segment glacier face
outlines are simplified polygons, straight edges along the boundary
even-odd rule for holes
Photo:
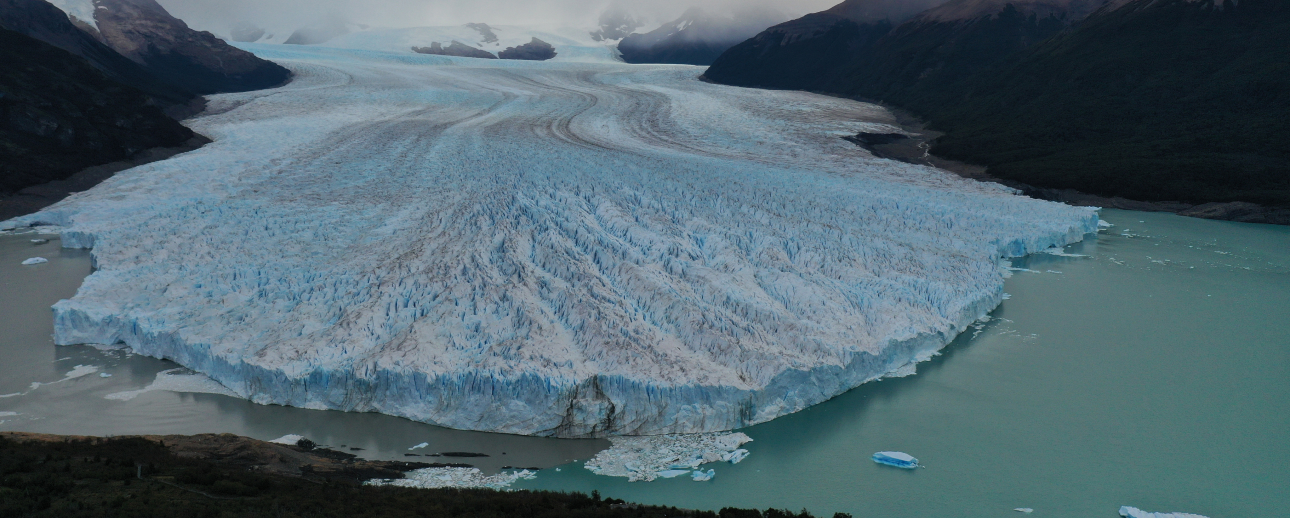
[[[142,354],[172,359],[257,402],[397,415],[454,428],[566,437],[719,431],[750,425],[805,408],[929,355],[1002,301],[1004,272],[997,260],[1072,242],[1097,229],[1096,211],[1018,197],[1005,187],[966,180],[929,168],[877,159],[837,137],[863,131],[891,131],[889,114],[873,105],[803,93],[748,90],[701,83],[694,67],[484,60],[328,48],[246,45],[249,50],[292,68],[298,79],[276,90],[214,96],[206,114],[187,123],[215,142],[191,153],[133,169],[12,225],[62,225],[64,246],[91,248],[97,268],[73,298],[55,305],[56,340],[59,344],[124,342]]]

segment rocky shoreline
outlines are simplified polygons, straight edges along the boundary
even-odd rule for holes
[[[0,195],[0,221],[33,213],[58,202],[72,194],[90,189],[122,171],[150,163],[168,159],[174,156],[198,149],[212,141],[201,135],[196,135],[180,146],[151,148],[143,151],[128,159],[89,167],[75,173],[66,179],[53,181],[25,188],[13,194],[5,196]]]

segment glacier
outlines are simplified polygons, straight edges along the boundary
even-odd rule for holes
[[[389,51],[412,41],[405,30],[382,41],[379,32],[351,36],[355,48],[246,44],[241,47],[293,69],[295,81],[274,90],[212,96],[207,112],[185,123],[215,142],[193,152],[131,169],[38,213],[0,224],[0,229],[34,227],[61,232],[63,247],[90,249],[95,268],[74,297],[54,305],[56,343],[124,343],[140,354],[170,359],[257,403],[395,415],[452,428],[559,437],[715,432],[740,428],[795,412],[928,358],[1003,301],[1004,260],[1074,243],[1098,228],[1098,211],[1029,199],[1004,186],[967,180],[936,169],[880,159],[838,137],[863,131],[896,132],[892,114],[874,105],[800,92],[743,90],[700,82],[698,67],[615,64],[603,47],[555,42],[563,60],[528,62],[446,57]]]

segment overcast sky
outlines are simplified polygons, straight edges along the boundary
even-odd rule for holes
[[[266,28],[289,30],[311,23],[330,14],[339,15],[357,23],[393,27],[449,25],[478,22],[500,25],[544,25],[593,26],[600,13],[610,4],[612,0],[157,0],[171,13],[199,29],[223,32],[237,22],[250,22]],[[792,17],[826,9],[842,0],[638,0],[621,4],[658,24],[677,18],[688,8],[695,5],[716,11],[730,9],[732,5],[769,5]]]

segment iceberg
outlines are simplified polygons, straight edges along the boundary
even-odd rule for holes
[[[530,480],[536,478],[536,474],[527,470],[511,471],[485,476],[478,468],[424,468],[405,473],[405,479],[375,479],[367,481],[363,485],[420,488],[471,488],[504,489],[521,479]]]
[[[21,265],[34,265],[46,263],[49,261],[42,257],[34,257],[22,261]]]
[[[707,433],[699,434],[625,437],[610,437],[611,447],[598,453],[583,466],[598,475],[626,477],[630,481],[650,481],[660,477],[667,478],[691,472],[700,473],[696,468],[705,463],[725,461],[737,457],[741,460],[748,455],[746,450],[739,447],[753,440],[744,433]]]
[[[1119,510],[1120,517],[1131,518],[1207,518],[1201,515],[1177,512],[1166,513],[1154,512],[1145,512],[1135,507],[1127,506],[1122,506]]]
[[[698,470],[693,471],[691,475],[694,481],[708,481],[712,479],[715,475],[715,470],[710,469],[706,471]]]
[[[751,453],[747,450],[741,448],[722,455],[721,460],[728,462],[732,464],[737,464],[746,458]]]
[[[875,453],[872,457],[874,462],[890,466],[907,469],[914,469],[920,466],[917,459],[903,452],[884,451]]]
[[[74,297],[54,305],[56,343],[124,343],[140,354],[174,361],[257,403],[389,414],[452,428],[555,437],[591,437],[711,432],[741,428],[801,410],[929,357],[1003,301],[1004,273],[997,262],[1078,241],[1097,228],[1097,211],[1026,198],[999,184],[974,182],[937,169],[876,158],[833,135],[893,119],[876,105],[801,92],[749,90],[703,83],[692,66],[626,66],[583,53],[580,61],[518,62],[382,52],[387,36],[373,30],[337,42],[365,48],[242,44],[243,48],[292,68],[296,80],[275,90],[211,96],[207,112],[184,122],[215,142],[195,151],[118,173],[98,186],[3,226],[61,229],[62,247],[91,249],[95,269]]]
[[[297,444],[306,437],[296,434],[288,434],[267,442],[292,446],[298,445]]]

